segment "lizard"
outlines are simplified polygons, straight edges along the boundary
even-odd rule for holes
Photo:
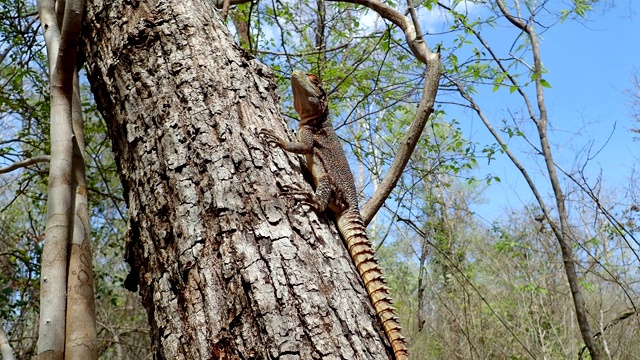
[[[408,351],[404,337],[401,333],[401,327],[391,303],[390,293],[366,231],[358,205],[358,198],[353,175],[350,169],[344,150],[329,118],[327,94],[322,87],[320,79],[316,75],[297,70],[292,72],[291,79],[295,110],[299,116],[298,141],[287,141],[279,137],[270,129],[263,129],[259,132],[269,141],[286,151],[305,155],[308,168],[310,169],[315,187],[315,193],[300,190],[287,192],[288,195],[296,194],[304,196],[307,201],[317,212],[322,213],[328,208],[335,213],[338,228],[346,244],[350,255],[361,277],[374,308],[383,326],[386,335],[392,347],[396,360],[408,360]]]

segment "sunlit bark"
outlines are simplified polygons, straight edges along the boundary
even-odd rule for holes
[[[76,67],[77,42],[81,25],[83,1],[50,1],[40,0],[38,5],[49,61],[51,89],[51,150],[47,208],[46,232],[41,264],[40,317],[38,348],[38,358],[43,359],[82,358],[87,359],[96,358],[95,316],[91,267],[91,256],[88,243],[89,230],[82,150],[84,146]],[[74,121],[77,134],[74,138]],[[71,326],[66,326],[67,320]]]
[[[84,40],[88,75],[97,103],[107,123],[129,208],[130,226],[126,258],[133,269],[127,286],[138,286],[143,304],[148,311],[155,358],[174,359],[252,358],[283,358],[388,359],[392,356],[385,335],[345,246],[328,219],[280,194],[284,185],[304,184],[299,158],[275,148],[258,136],[258,128],[272,128],[285,135],[271,71],[236,47],[210,1],[168,1],[148,4],[119,1],[87,4],[87,32]]]

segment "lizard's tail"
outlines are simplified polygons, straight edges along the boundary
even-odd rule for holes
[[[386,281],[383,276],[382,271],[374,255],[374,250],[371,245],[366,232],[360,213],[357,211],[348,211],[338,216],[338,227],[342,235],[346,242],[349,252],[360,274],[375,310],[379,317],[393,349],[396,360],[408,360],[408,350],[406,346],[405,339],[401,332],[401,327],[395,314],[395,309],[392,307],[389,289],[386,285]]]

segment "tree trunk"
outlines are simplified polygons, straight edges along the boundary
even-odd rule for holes
[[[45,237],[41,260],[40,312],[38,344],[38,359],[63,359],[80,355],[87,359],[96,358],[95,318],[91,264],[88,235],[71,241],[78,229],[89,235],[86,204],[86,191],[77,185],[85,185],[75,178],[73,173],[84,173],[84,169],[74,169],[74,159],[76,167],[85,165],[74,158],[74,143],[80,135],[74,135],[73,125],[74,79],[76,75],[76,67],[78,40],[81,25],[83,0],[71,0],[57,4],[52,0],[40,0],[37,4],[47,50],[51,85],[50,133],[51,151],[47,197],[47,215]],[[74,224],[74,215],[87,222]],[[76,209],[76,205],[83,205],[84,209]],[[65,320],[73,322],[68,328]],[[83,198],[76,199],[76,191]],[[76,111],[80,104],[76,98]]]
[[[357,272],[332,221],[287,197],[278,196],[284,184],[304,183],[300,158],[269,145],[256,134],[262,128],[275,128],[281,135],[285,132],[270,70],[247,56],[231,39],[210,1],[108,2],[88,1],[83,43],[89,79],[98,105],[108,126],[129,209],[130,227],[126,256],[138,285],[151,326],[155,359],[261,359],[274,358],[389,359],[392,354]]]
[[[15,360],[14,354],[6,334],[4,331],[2,322],[1,324],[0,322],[0,355],[2,355],[2,359],[5,360]]]

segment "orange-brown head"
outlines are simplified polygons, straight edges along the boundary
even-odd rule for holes
[[[323,120],[322,117],[326,118],[327,110],[327,101],[326,94],[321,85],[320,79],[315,74],[307,74],[296,69],[291,76],[292,89],[294,100],[294,108],[299,115],[301,123],[310,123]]]

